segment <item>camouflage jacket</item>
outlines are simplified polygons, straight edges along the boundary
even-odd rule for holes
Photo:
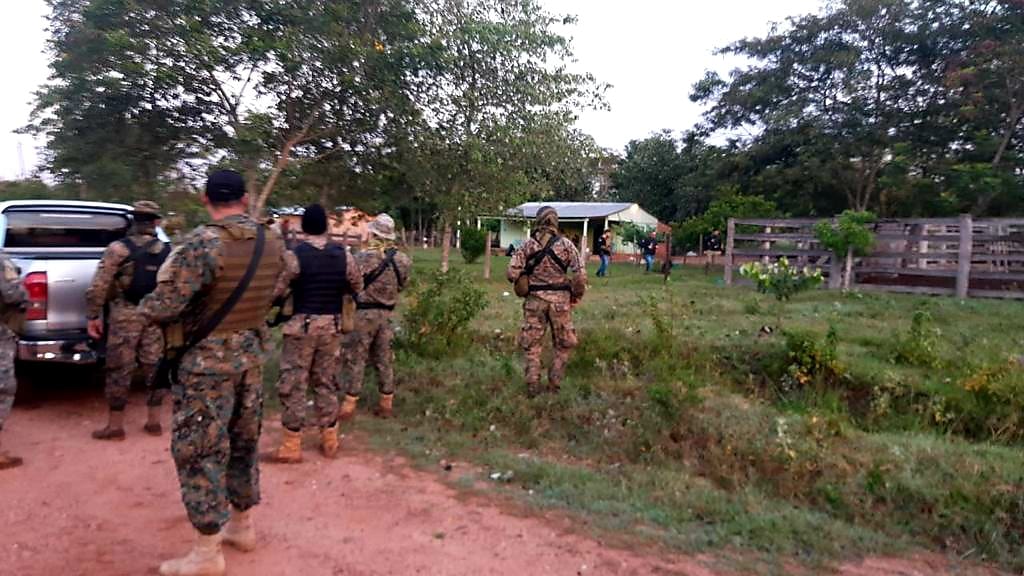
[[[195,327],[203,299],[215,283],[223,268],[222,229],[214,226],[200,226],[185,237],[183,244],[176,249],[160,269],[157,288],[142,300],[138,309],[151,322],[167,324],[180,319],[186,326]],[[261,363],[269,341],[265,329],[235,332],[227,336],[211,336],[201,342],[183,358],[181,366],[182,371],[203,374],[233,373],[250,369]],[[235,215],[221,220],[217,223],[254,230],[258,223],[248,215]],[[281,260],[280,265],[281,275],[285,268],[285,250],[280,235],[267,228],[267,241],[280,243]]]
[[[565,272],[550,258],[543,258],[530,277],[530,286],[547,285],[569,285],[572,281],[572,276],[576,276],[576,282],[586,284],[586,270],[578,250],[570,240],[564,237],[559,237],[552,246],[553,252],[569,267]],[[545,248],[536,239],[530,238],[513,255],[507,270],[507,279],[514,283],[524,271],[531,256]],[[571,294],[567,291],[544,291],[540,292],[532,292],[531,295],[552,303],[562,304],[571,302]]]
[[[133,266],[130,258],[131,252],[126,244],[119,240],[108,245],[103,254],[91,284],[86,293],[86,316],[90,319],[99,318],[107,302],[129,305],[122,300],[124,292],[132,282]],[[155,230],[137,230],[133,229],[127,237],[136,247],[144,246],[156,238]],[[156,242],[148,250],[155,255],[164,248],[163,242]]]
[[[399,294],[407,284],[411,274],[412,262],[411,258],[403,252],[399,251],[395,253],[394,261],[398,271],[398,277],[390,266],[369,286],[364,286],[357,299],[360,304],[378,304],[384,306],[397,306]],[[358,265],[364,276],[371,274],[379,267],[386,257],[384,251],[380,249],[368,249],[360,252],[356,255]]]
[[[8,338],[13,337],[12,330],[6,326],[12,314],[18,315],[27,300],[27,296],[20,278],[22,271],[5,255],[0,253],[0,293],[1,304],[0,309],[0,329],[0,337]]]
[[[283,326],[283,335],[317,335],[334,334],[340,332],[340,325],[334,317],[329,316],[325,318],[312,315],[296,314]],[[295,253],[289,250],[285,252],[285,271],[279,278],[275,291],[275,299],[286,294],[289,286],[301,273],[300,265]],[[363,288],[363,275],[356,259],[346,245],[346,276],[353,291],[358,292]],[[325,235],[309,237],[304,241],[321,250],[327,246],[328,240]]]

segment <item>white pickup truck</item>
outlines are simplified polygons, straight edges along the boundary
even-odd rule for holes
[[[121,204],[75,201],[40,200],[0,201],[0,247],[20,267],[29,301],[23,332],[19,334],[18,361],[82,364],[93,364],[102,358],[102,349],[87,336],[85,293],[91,282],[104,249],[108,244],[125,236],[131,223],[130,206]]]

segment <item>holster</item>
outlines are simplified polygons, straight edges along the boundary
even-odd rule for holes
[[[342,301],[341,326],[341,333],[348,334],[355,330],[355,321],[357,310],[357,304],[354,297],[350,294],[344,294]]]
[[[529,275],[524,273],[517,278],[514,284],[514,291],[516,295],[521,298],[526,298],[530,293]]]

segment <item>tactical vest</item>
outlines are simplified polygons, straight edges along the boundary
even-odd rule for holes
[[[250,285],[236,305],[213,332],[213,336],[225,336],[235,332],[257,329],[265,325],[267,313],[272,305],[274,288],[281,270],[281,246],[268,235],[261,260]],[[223,252],[222,269],[208,295],[202,317],[213,313],[221,307],[241,281],[252,258],[256,244],[255,231],[232,225],[211,224],[223,230],[220,234]]]
[[[337,315],[341,313],[343,296],[352,293],[347,277],[347,261],[345,249],[340,245],[329,244],[322,250],[304,242],[294,249],[300,265],[300,274],[293,282],[294,312],[298,314],[327,315]]]
[[[130,253],[128,259],[132,264],[132,274],[130,282],[123,292],[124,299],[131,304],[138,305],[144,297],[153,291],[157,285],[157,274],[159,269],[166,260],[171,251],[170,246],[161,242],[158,238],[154,238],[145,244],[137,247],[130,239],[126,238],[121,241],[128,249]],[[159,253],[150,252],[150,248],[159,243],[162,247]]]

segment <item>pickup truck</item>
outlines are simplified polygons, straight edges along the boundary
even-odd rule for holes
[[[20,267],[29,301],[23,330],[19,337],[17,359],[23,362],[94,364],[102,358],[102,349],[87,336],[85,293],[91,282],[104,249],[108,244],[125,236],[131,223],[130,206],[122,204],[55,200],[21,200],[0,202],[0,248]]]

